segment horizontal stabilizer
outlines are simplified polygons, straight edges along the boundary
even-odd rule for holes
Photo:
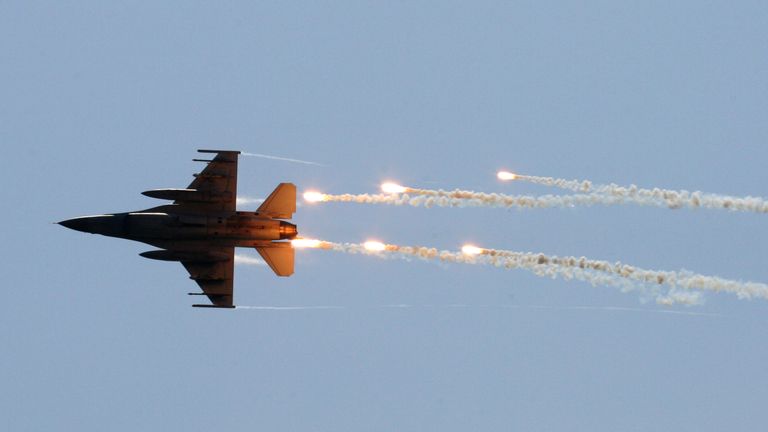
[[[294,250],[290,243],[273,243],[272,246],[262,247],[255,248],[265,261],[276,274],[284,277],[291,276],[294,272]]]
[[[257,210],[258,213],[269,217],[281,219],[290,219],[296,210],[296,186],[291,183],[281,183],[268,197]]]

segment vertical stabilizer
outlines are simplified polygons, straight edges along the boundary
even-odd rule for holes
[[[296,186],[291,183],[281,183],[269,196],[258,209],[257,212],[266,216],[279,219],[291,219],[293,214],[296,210]]]

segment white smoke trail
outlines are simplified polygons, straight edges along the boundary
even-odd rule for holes
[[[370,250],[363,244],[320,242],[318,248],[354,254],[364,254],[384,257],[415,258],[453,263],[482,264],[508,269],[525,269],[539,276],[555,278],[560,277],[566,280],[575,279],[597,285],[618,287],[624,292],[637,291],[646,296],[655,298],[657,303],[667,305],[676,303],[689,304],[700,304],[703,300],[701,291],[724,292],[734,294],[741,299],[763,298],[768,300],[768,285],[760,283],[735,281],[683,271],[678,272],[646,270],[620,263],[612,263],[584,258],[551,256],[533,253],[486,249],[479,255],[470,255],[458,252],[441,250],[435,248],[386,245],[375,251]],[[665,286],[667,290],[661,290]]]
[[[245,156],[255,157],[260,158],[274,160],[282,161],[301,164],[318,166],[322,167],[326,167],[328,166],[321,163],[303,160],[290,158],[276,156],[258,153],[242,152],[241,154]]]
[[[559,267],[588,270],[605,273],[645,284],[670,286],[674,295],[679,298],[685,298],[688,290],[696,290],[731,293],[742,299],[760,298],[768,299],[768,285],[761,283],[736,281],[710,276],[701,275],[688,271],[668,271],[648,270],[639,268],[619,262],[613,263],[606,261],[588,259],[584,257],[574,257],[570,256],[562,257],[539,254],[490,249],[483,249],[483,254],[492,257],[500,257],[512,260],[512,264],[525,267],[533,265],[553,265]],[[508,262],[502,265],[508,266]]]
[[[435,248],[399,246],[395,245],[385,245],[383,249],[378,251],[372,251],[366,248],[364,244],[322,242],[318,247],[324,249],[347,253],[372,255],[379,257],[417,258],[425,260],[437,260],[442,262],[492,265],[509,269],[516,268],[522,268],[530,271],[539,276],[555,277],[560,276],[567,280],[572,279],[579,279],[597,285],[619,286],[624,292],[636,290],[641,290],[641,286],[633,285],[629,280],[622,280],[614,276],[603,274],[591,274],[583,269],[569,269],[549,264],[541,264],[530,262],[516,262],[513,257],[507,257],[486,255],[474,256],[452,251],[440,251]]]
[[[463,309],[467,308],[508,309],[524,309],[543,310],[566,311],[606,311],[656,313],[681,315],[714,317],[721,316],[721,314],[672,310],[666,309],[654,309],[616,306],[563,306],[541,305],[501,304],[396,304],[388,305],[375,306],[379,308],[404,309],[419,308],[446,308]]]
[[[568,190],[581,193],[587,193],[594,192],[592,182],[588,180],[569,180],[550,177],[534,176],[515,174],[509,179],[517,180],[521,180],[536,184]]]
[[[589,180],[570,180],[548,177],[521,175],[514,175],[513,179],[578,192],[609,196],[618,199],[617,203],[628,202],[643,205],[659,206],[675,209],[684,207],[695,208],[724,209],[734,211],[768,213],[768,203],[765,199],[757,197],[738,197],[725,195],[706,193],[699,191],[690,192],[686,190],[672,190],[656,188],[651,189],[641,188],[633,184],[627,187],[614,184],[600,185],[593,185]]]
[[[639,189],[635,187],[626,188],[613,185],[609,185],[604,188],[588,194],[554,195],[529,196],[525,195],[510,195],[498,193],[489,193],[461,190],[450,191],[408,188],[404,194],[321,194],[322,198],[315,201],[340,202],[348,202],[372,204],[409,205],[419,207],[486,207],[509,208],[542,208],[605,205],[615,205],[629,203],[647,206],[664,207],[675,209],[683,207],[696,208],[726,209],[734,211],[768,213],[768,203],[761,198],[751,197],[742,198],[709,194],[698,192]]]
[[[334,306],[239,306],[235,309],[244,310],[287,311],[369,309],[473,309],[477,308],[484,309],[513,309],[528,310],[579,311],[635,312],[644,313],[654,313],[693,316],[716,317],[722,316],[721,314],[661,309],[654,309],[612,306],[561,306],[539,305],[499,304],[384,304],[386,305]]]
[[[344,306],[241,306],[237,305],[235,309],[258,310],[287,311],[306,310],[317,310],[340,309],[344,309]]]
[[[263,260],[249,256],[239,254],[235,254],[234,259],[236,265],[253,265],[262,266],[267,264]]]
[[[599,204],[606,205],[618,204],[623,201],[619,198],[595,194],[553,195],[534,196],[514,195],[508,195],[497,193],[487,193],[459,190],[452,191],[417,189],[409,189],[405,194],[319,194],[312,196],[311,201],[338,202],[348,202],[370,204],[408,205],[418,207],[486,207],[509,208],[542,208],[588,206]]]

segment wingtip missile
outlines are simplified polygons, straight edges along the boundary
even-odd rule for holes
[[[203,304],[193,304],[192,307],[203,308],[217,308],[230,309],[234,309],[237,307],[234,305],[223,305]]]
[[[241,151],[231,150],[225,150],[205,149],[198,149],[197,151],[200,153],[226,153],[237,154],[241,154]]]

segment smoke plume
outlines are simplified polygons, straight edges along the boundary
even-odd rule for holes
[[[435,248],[376,244],[337,243],[321,241],[317,243],[316,247],[337,252],[409,259],[413,258],[451,263],[490,265],[495,267],[507,269],[523,269],[544,277],[582,280],[593,285],[617,287],[623,292],[636,291],[643,297],[650,297],[660,304],[700,304],[703,300],[702,294],[706,291],[731,293],[742,299],[762,298],[768,300],[768,285],[760,283],[735,281],[711,276],[702,275],[687,271],[666,271],[642,269],[619,262],[613,263],[581,257],[560,257],[536,253],[477,248],[483,252],[473,255],[453,251],[439,250]]]
[[[706,193],[699,191],[690,192],[686,190],[672,190],[656,188],[651,189],[641,188],[635,185],[621,186],[615,184],[599,185],[594,185],[588,180],[570,180],[548,177],[521,175],[515,175],[513,179],[568,190],[580,193],[586,193],[615,198],[614,203],[630,203],[671,208],[675,209],[684,207],[695,208],[721,209],[735,211],[747,212],[768,213],[768,202],[762,198],[749,196],[743,197]]]

